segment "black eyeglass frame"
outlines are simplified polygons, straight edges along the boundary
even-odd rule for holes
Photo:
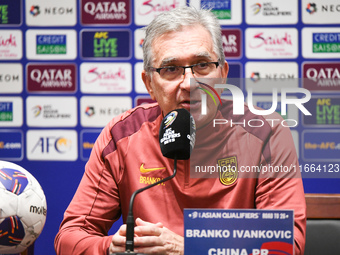
[[[185,70],[186,68],[190,68],[193,75],[194,74],[195,74],[193,70],[193,67],[197,66],[201,64],[215,64],[216,66],[216,68],[220,65],[219,62],[215,61],[217,62],[206,62],[198,63],[193,65],[185,66],[168,66],[157,68],[151,66],[148,68],[152,71],[155,71],[160,74],[160,71],[163,69],[165,69],[173,67],[179,68],[183,68],[183,75],[185,75]]]

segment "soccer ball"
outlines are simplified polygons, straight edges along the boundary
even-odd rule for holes
[[[42,231],[46,220],[46,215],[47,211],[46,200],[44,193],[38,182],[28,171],[16,164],[0,160],[0,254],[4,254],[19,253],[23,251],[35,241]]]

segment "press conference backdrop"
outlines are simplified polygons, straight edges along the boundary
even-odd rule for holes
[[[14,162],[29,170],[37,179],[45,191],[48,207],[47,220],[44,230],[35,245],[35,254],[54,254],[53,241],[66,208],[76,189],[82,175],[93,144],[101,129],[113,117],[137,105],[150,101],[141,79],[142,63],[142,46],[144,35],[142,27],[147,25],[157,14],[188,3],[197,7],[206,6],[213,9],[222,26],[224,52],[230,66],[230,79],[245,92],[247,88],[253,88],[255,105],[268,109],[271,105],[271,93],[264,89],[266,83],[273,84],[282,81],[292,87],[304,88],[312,92],[312,99],[305,105],[311,112],[313,116],[305,116],[297,109],[288,112],[288,118],[294,119],[291,128],[298,154],[306,193],[340,193],[339,159],[340,155],[340,18],[340,5],[338,0],[318,0],[308,1],[284,0],[258,1],[242,0],[198,0],[194,1],[176,0],[57,0],[0,0],[0,159]],[[117,230],[115,225],[111,232]],[[277,111],[281,111],[279,104]]]

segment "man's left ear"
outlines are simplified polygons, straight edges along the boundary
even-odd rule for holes
[[[142,79],[148,92],[153,100],[156,100],[154,95],[153,90],[151,86],[151,78],[147,73],[145,70],[143,70],[141,75],[142,77]]]
[[[227,77],[229,70],[229,66],[226,60],[225,63],[222,69],[222,76],[223,78],[227,78]]]

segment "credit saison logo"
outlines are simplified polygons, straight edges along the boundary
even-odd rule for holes
[[[221,20],[228,20],[232,18],[231,11],[231,0],[219,1],[205,0],[201,0],[201,6],[203,6],[206,8],[211,9],[212,13],[214,13],[217,18]]]
[[[0,121],[13,121],[13,102],[0,102]]]
[[[40,55],[43,54],[55,54],[59,55],[67,53],[67,49],[66,45],[67,37],[64,33],[59,35],[55,34],[56,35],[36,35],[36,54]]]
[[[44,206],[40,207],[39,207],[32,205],[30,207],[30,212],[32,213],[46,216],[47,212],[47,210]]]
[[[340,33],[314,33],[312,34],[313,38],[313,53],[340,53]]]
[[[302,105],[309,101],[311,97],[311,93],[307,90],[303,88],[290,88],[281,88],[281,102],[280,107],[281,111],[281,115],[287,115],[287,105],[295,105],[303,114],[308,116],[312,114]],[[232,95],[233,107],[233,115],[244,115],[244,104],[245,98],[243,93],[241,89],[234,85],[226,84],[215,84],[214,89],[208,85],[204,84],[216,94],[214,95],[218,95],[215,89],[229,89]],[[251,88],[247,91],[248,93],[247,102],[250,112],[256,115],[269,115],[273,113],[277,110],[278,106],[278,89],[273,87],[272,92],[272,98],[271,107],[268,109],[256,109],[253,104],[253,92]],[[213,97],[213,93],[208,93],[207,89],[201,88],[206,94],[202,93],[201,96],[201,115],[207,115],[207,94],[212,97]],[[261,127],[265,124],[262,120],[258,119],[253,119],[245,123],[245,121],[238,123],[236,123],[231,120],[230,121],[230,125],[241,124],[245,125],[247,124],[252,127]],[[298,125],[297,120],[291,119],[287,119],[280,122],[282,126],[289,127],[294,127]],[[213,119],[213,125],[214,127],[219,124],[225,124],[229,123],[229,121],[225,119]],[[301,98],[288,98],[287,93],[299,93],[305,96]],[[274,119],[270,120],[272,127],[276,121],[280,121],[279,119]],[[293,125],[288,125],[287,121],[293,122]],[[217,103],[214,98],[215,106]]]

